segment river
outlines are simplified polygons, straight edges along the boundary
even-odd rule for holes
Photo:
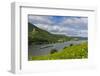
[[[63,49],[66,45],[67,47],[71,45],[70,44],[76,45],[81,43],[87,40],[81,40],[79,41],[68,41],[63,43],[59,43],[49,44],[35,45],[32,45],[28,47],[28,55],[31,56],[38,56],[50,54],[51,49],[57,49],[58,51],[62,51],[60,50]]]

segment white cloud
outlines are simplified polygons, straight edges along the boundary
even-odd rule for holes
[[[34,16],[30,15],[28,16],[29,22],[30,22],[34,24],[36,23],[47,24],[51,24],[52,22],[49,18],[48,16],[36,16],[32,15]]]
[[[40,28],[48,31],[55,34],[63,34],[69,36],[80,36],[87,37],[88,32],[87,29],[88,22],[88,18],[82,17],[78,18],[76,17],[72,17],[70,18],[64,17],[60,23],[59,22],[56,24],[52,24],[55,23],[52,19],[49,18],[53,16],[31,16],[33,15],[29,16],[28,20],[29,18],[29,22],[33,23],[34,24],[38,27]]]
[[[84,17],[85,18],[76,18],[78,17],[74,18],[68,18],[64,17],[63,22],[59,24],[67,25],[68,24],[87,24],[88,23],[88,19]]]
[[[55,34],[62,34],[68,36],[82,36],[87,37],[87,30],[78,30],[71,28],[67,27],[65,28],[64,26],[52,25],[48,25],[40,24],[36,24],[36,26],[40,28],[48,31]]]

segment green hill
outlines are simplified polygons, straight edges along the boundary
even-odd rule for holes
[[[28,23],[28,44],[31,45],[32,43],[37,44],[46,44],[50,43],[63,42],[68,41],[74,38],[66,36],[65,35],[61,35],[53,34],[45,30],[41,29],[30,23]]]

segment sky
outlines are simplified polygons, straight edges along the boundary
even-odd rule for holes
[[[88,17],[74,16],[50,16],[36,15],[28,15],[28,22],[29,22],[37,26],[38,27],[47,31],[54,34],[60,34],[68,36],[81,37],[87,37],[88,35]]]

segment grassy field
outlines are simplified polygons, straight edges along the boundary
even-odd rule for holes
[[[51,60],[64,59],[81,59],[88,58],[88,46],[86,42],[76,45],[73,45],[68,47],[62,48],[64,49],[59,52],[56,52],[52,54],[50,54],[43,56],[36,56],[30,57],[29,61],[30,60]]]

